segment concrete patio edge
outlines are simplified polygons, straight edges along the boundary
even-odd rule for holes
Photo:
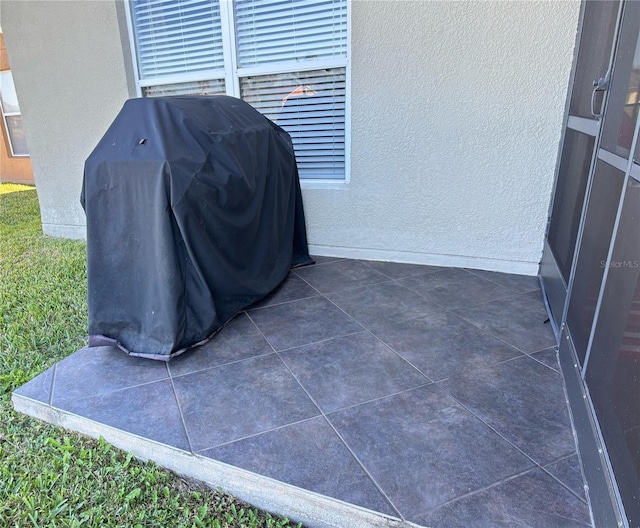
[[[214,489],[219,489],[263,510],[286,517],[293,521],[302,523],[309,528],[409,528],[418,526],[402,519],[394,518],[328,497],[205,457],[197,455],[172,447],[108,426],[30,398],[13,393],[12,398],[13,407],[16,411],[57,426],[95,438],[101,437],[116,447],[131,453],[139,459],[151,461],[180,475],[198,480]]]

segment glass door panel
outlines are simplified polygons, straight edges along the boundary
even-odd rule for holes
[[[640,526],[640,182],[629,179],[600,311],[588,363],[586,379],[613,470],[623,502],[630,526]]]
[[[595,138],[568,128],[566,131],[552,211],[548,235],[549,246],[553,252],[558,267],[566,284],[568,284],[582,210],[583,202],[589,174]]]
[[[640,87],[640,41],[638,31],[638,20],[640,20],[640,2],[635,1],[625,3],[623,23],[616,54],[615,69],[615,74],[611,83],[607,115],[602,134],[601,147],[612,153],[628,159],[633,138],[633,134],[640,107],[639,95]]]
[[[586,2],[583,18],[583,30],[575,69],[569,113],[573,115],[592,119],[591,106],[591,99],[594,80],[605,76],[609,65],[611,50],[611,46],[618,16],[619,2],[604,0]],[[602,100],[594,101],[600,105]]]
[[[570,90],[570,100],[561,156],[556,176],[556,181],[541,269],[541,278],[554,322],[558,328],[563,316],[574,258],[579,227],[583,216],[583,206],[594,158],[594,150],[600,130],[600,121],[592,114],[592,105],[597,106],[596,113],[600,113],[605,103],[603,91],[594,92],[593,79],[607,78],[619,12],[620,3],[616,1],[588,1],[583,3],[581,18],[581,30]]]
[[[579,361],[583,364],[585,357],[609,248],[617,211],[624,182],[625,173],[598,159],[593,179],[584,228],[567,315],[567,325],[571,334]]]

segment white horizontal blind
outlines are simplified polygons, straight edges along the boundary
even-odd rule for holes
[[[131,0],[132,20],[136,43],[136,48],[140,79],[145,79],[217,69],[224,70],[220,9],[218,0]]]
[[[238,67],[256,66],[280,62],[317,60],[346,57],[347,47],[347,6],[345,0],[236,0],[234,4]]]
[[[345,175],[345,97],[346,85],[344,67],[324,70],[246,77],[240,79],[241,97],[291,134],[301,178],[332,179],[343,179]]]
[[[216,79],[214,80],[189,82],[149,86],[141,88],[145,97],[169,96],[176,95],[225,95],[225,83],[223,79]]]
[[[236,0],[223,5],[221,17],[221,0],[129,0],[131,28],[135,42],[135,58],[138,65],[138,84],[144,96],[184,95],[212,95],[224,93],[241,97],[282,127],[292,136],[301,179],[346,179],[345,147],[345,131],[348,120],[346,113],[346,80],[348,76],[347,0]],[[227,17],[227,6],[233,10]]]

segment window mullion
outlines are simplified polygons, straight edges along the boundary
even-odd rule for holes
[[[233,4],[233,0],[220,0],[220,7],[222,34],[225,74],[226,94],[236,97],[240,97],[239,79],[237,73],[236,46],[236,37]]]

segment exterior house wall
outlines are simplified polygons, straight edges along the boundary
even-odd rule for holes
[[[83,237],[85,218],[79,202],[84,162],[129,96],[115,3],[111,1],[37,1],[3,0],[0,4],[0,21],[11,56],[13,77],[19,96],[24,125],[28,139],[35,181],[39,197],[44,232],[49,235],[76,238]]]
[[[379,258],[433,264],[456,265],[535,275],[541,253],[578,19],[579,2],[438,2],[356,1],[352,7],[352,115],[351,180],[348,190],[306,190],[304,195],[311,241],[320,253]]]
[[[317,184],[303,184],[309,239],[314,253],[321,254],[461,266],[534,274],[541,254],[577,24],[580,2],[446,2],[357,0],[352,3],[351,138],[350,182],[327,188]],[[2,26],[9,43],[20,43],[13,60],[42,208],[45,233],[63,236],[83,236],[84,217],[78,203],[84,161],[134,88],[127,80],[128,44],[121,3],[100,1],[68,2],[2,0]],[[43,61],[43,50],[52,50]]]
[[[7,182],[27,184],[34,184],[30,158],[26,157],[12,157],[8,136],[0,114],[0,182]],[[10,65],[8,56],[4,42],[3,34],[0,32],[0,71],[5,71],[10,70]]]

